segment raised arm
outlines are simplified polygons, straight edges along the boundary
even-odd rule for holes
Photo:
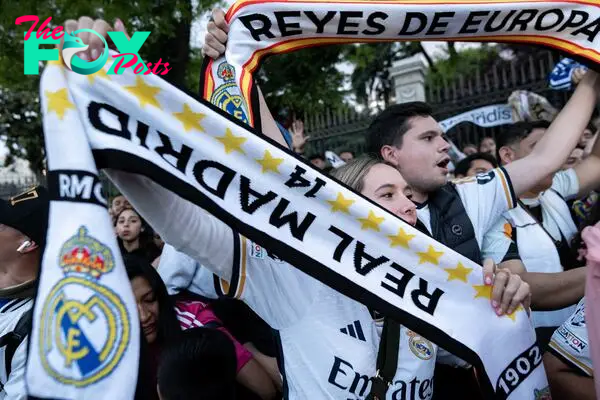
[[[202,50],[205,55],[214,59],[219,57],[224,54],[228,37],[229,28],[225,19],[225,13],[219,8],[213,9],[212,19],[207,26],[207,33],[205,37],[205,42]],[[257,86],[259,100],[261,123],[262,125],[261,129],[262,133],[287,148],[288,146],[271,113],[259,87]]]
[[[596,103],[597,95],[600,88],[600,79],[597,73],[589,71],[579,85],[571,98],[550,126],[543,137],[536,145],[530,155],[509,164],[505,167],[512,182],[513,188],[517,197],[531,189],[541,180],[559,170],[577,144],[584,129],[589,121]]]
[[[229,282],[232,274],[234,233],[231,228],[201,208],[181,198],[145,177],[116,170],[104,170],[111,180],[154,230],[158,232],[165,242],[193,258],[219,276]]]

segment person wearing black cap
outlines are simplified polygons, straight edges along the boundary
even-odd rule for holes
[[[48,191],[40,185],[7,200],[0,200],[0,390],[0,399],[27,399],[24,376],[27,354],[25,338],[31,330],[32,310],[38,272],[46,240],[49,206]]]

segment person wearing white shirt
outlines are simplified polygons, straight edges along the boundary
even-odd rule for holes
[[[537,332],[540,343],[547,344],[554,330],[564,322],[575,310],[575,305],[583,297],[585,281],[585,269],[576,267],[580,265],[570,244],[578,230],[572,218],[567,201],[584,196],[592,189],[600,186],[600,144],[596,144],[588,157],[574,168],[560,171],[555,174],[549,174],[533,188],[521,195],[517,207],[507,212],[496,222],[496,226],[486,233],[484,243],[494,240],[504,230],[500,226],[509,225],[511,234],[516,243],[524,265],[511,265],[512,271],[521,275],[532,287],[533,322]],[[550,123],[543,121],[531,123],[521,122],[512,126],[499,136],[498,156],[502,165],[508,167],[513,163],[528,157],[548,133]],[[493,257],[489,252],[486,256]]]
[[[284,378],[284,395],[286,399],[330,398],[335,399],[363,399],[370,393],[371,379],[375,376],[377,354],[382,335],[382,320],[375,320],[367,307],[341,294],[295,268],[260,246],[235,232],[225,224],[203,210],[144,177],[114,170],[106,170],[108,176],[167,242],[180,251],[190,256],[206,268],[192,267],[190,262],[176,271],[161,271],[162,276],[167,277],[169,287],[183,285],[201,295],[211,297],[215,294],[227,295],[243,300],[274,329],[282,350],[280,357],[280,370]],[[386,395],[388,400],[409,399],[431,399],[433,392],[433,376],[436,359],[455,366],[468,367],[466,363],[447,353],[417,332],[400,327],[397,369]],[[409,199],[413,192],[397,170],[376,158],[364,157],[352,161],[334,172],[336,177],[411,224],[416,224],[416,207]],[[528,286],[506,271],[500,271],[494,284],[494,301],[507,301],[506,308],[515,307],[529,297]],[[494,264],[486,263],[483,274],[491,277]],[[221,278],[215,280],[213,273]]]

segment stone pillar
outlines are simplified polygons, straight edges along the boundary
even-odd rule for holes
[[[394,63],[390,69],[390,74],[394,87],[396,103],[404,103],[414,101],[426,101],[425,88],[425,73],[427,69],[426,65],[421,54],[416,54],[414,56],[402,59]]]

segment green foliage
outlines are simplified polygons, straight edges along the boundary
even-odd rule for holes
[[[400,58],[399,43],[372,43],[352,46],[348,48],[346,55],[348,61],[354,64],[354,70],[351,76],[351,81],[354,94],[358,103],[368,106],[373,101],[382,102],[387,105],[391,96],[392,86],[389,76],[389,70],[393,61]]]
[[[44,157],[43,152],[43,139],[41,121],[38,114],[39,110],[38,97],[38,87],[16,91],[0,90],[0,139],[5,141],[6,146],[10,149],[6,164],[10,165],[15,156],[29,161],[33,170],[39,172],[44,168],[43,161]]]
[[[424,55],[430,66],[434,63],[425,51],[420,42],[399,42],[397,43],[382,43],[362,44],[348,47],[345,54],[347,61],[353,64],[354,68],[351,78],[352,87],[357,102],[373,110],[373,103],[376,109],[382,109],[388,106],[392,98],[393,84],[389,75],[389,71],[395,61],[420,53]]]
[[[299,116],[305,113],[313,113],[322,111],[326,109],[337,109],[344,104],[343,100],[346,93],[340,89],[343,83],[344,75],[336,68],[336,64],[342,59],[342,46],[327,46],[302,50],[292,53],[274,56],[265,61],[258,76],[258,81],[266,100],[274,115],[285,115],[295,114]]]
[[[201,53],[201,49],[191,49],[189,59],[186,70],[184,85],[183,85],[186,89],[195,94],[199,94],[199,86],[200,72],[203,60],[203,56]]]
[[[348,47],[346,51],[346,60],[353,64],[354,68],[351,78],[352,87],[357,102],[368,107],[373,103],[384,108],[389,105],[392,93],[392,83],[390,79],[389,72],[393,62],[411,54],[413,50],[410,43],[386,43],[361,44]]]
[[[7,141],[11,156],[24,158],[31,162],[33,169],[42,169],[43,149],[43,139],[41,135],[39,109],[34,117],[25,117],[25,113],[38,106],[36,102],[40,76],[24,76],[23,71],[23,36],[32,24],[15,25],[16,18],[24,14],[40,16],[40,23],[51,15],[52,19],[50,27],[61,25],[67,20],[86,15],[94,19],[101,18],[113,24],[117,17],[123,21],[130,34],[137,31],[151,31],[151,34],[140,50],[141,57],[147,62],[169,62],[171,71],[163,77],[172,82],[182,85],[193,83],[189,88],[197,92],[199,67],[194,71],[187,69],[190,65],[196,67],[199,62],[199,54],[192,52],[189,45],[192,22],[197,15],[206,11],[220,1],[216,0],[199,0],[195,10],[192,6],[192,0],[139,0],[129,1],[107,0],[100,3],[83,0],[52,0],[45,2],[34,0],[20,0],[17,7],[3,7],[0,17],[0,41],[2,48],[0,55],[0,141]]]
[[[498,56],[499,50],[494,46],[480,46],[482,47],[466,49],[452,53],[450,57],[436,61],[435,66],[435,70],[430,69],[426,77],[427,86],[435,88],[440,88],[444,86],[444,82],[451,82],[456,79],[461,75],[466,77],[474,73],[479,69],[484,69],[498,61]]]

